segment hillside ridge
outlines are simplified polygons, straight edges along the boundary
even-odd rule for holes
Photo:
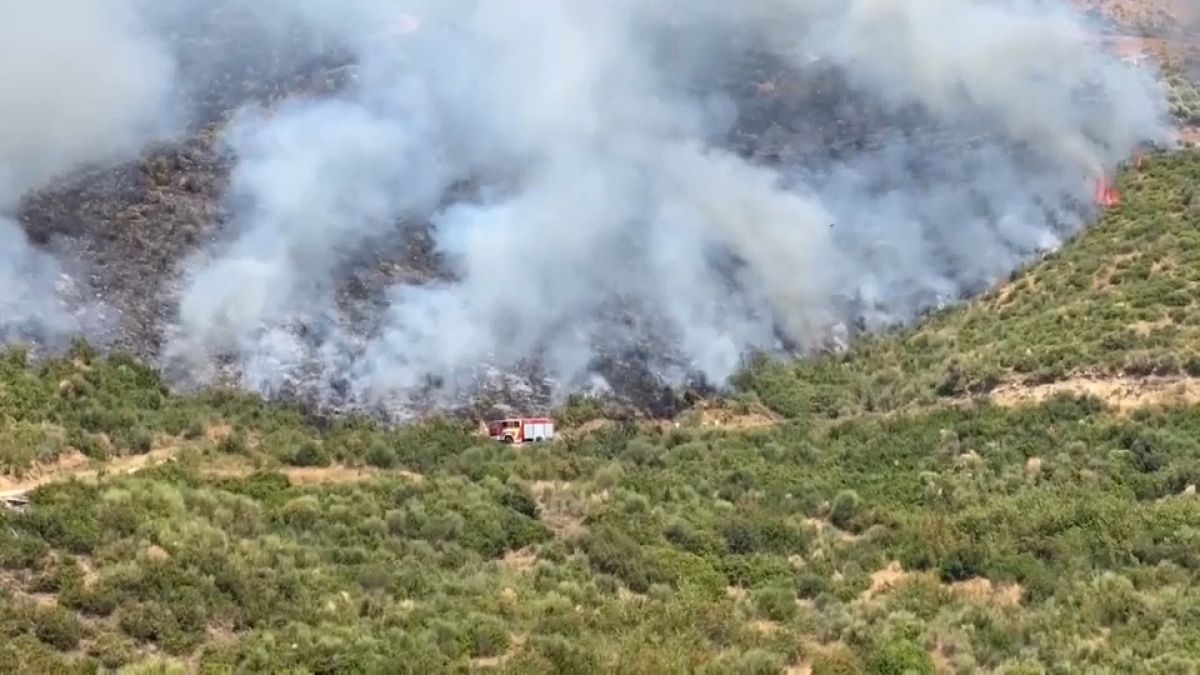
[[[475,401],[398,424],[352,405],[322,410],[299,388],[176,387],[178,371],[158,360],[174,270],[182,255],[234,233],[248,214],[223,196],[238,174],[224,148],[227,113],[249,99],[266,105],[286,148],[311,147],[313,165],[374,135],[334,144],[303,123],[344,119],[354,82],[373,76],[335,50],[307,62],[312,36],[280,30],[285,48],[254,41],[256,10],[243,2],[217,0],[196,13],[213,21],[172,36],[216,56],[216,80],[195,82],[203,109],[184,142],[41,191],[22,204],[21,220],[35,247],[78,249],[97,263],[94,280],[112,305],[125,307],[123,335],[101,349],[79,339],[59,351],[11,347],[0,353],[0,673],[520,673],[802,675],[1117,672],[1200,673],[1200,202],[1200,150],[1186,142],[1120,165],[1110,185],[1121,198],[1086,223],[1018,208],[1013,212],[1050,225],[1030,239],[1008,222],[1005,261],[972,259],[996,274],[961,277],[962,303],[936,293],[898,299],[903,306],[940,308],[905,328],[846,330],[843,342],[805,358],[765,356],[743,363],[727,387],[665,388],[647,365],[664,344],[639,342],[602,354],[612,393],[574,396],[552,411],[545,390],[503,377]],[[718,52],[721,68],[701,74],[746,114],[734,123],[713,103],[733,150],[772,170],[815,157],[817,168],[871,169],[854,161],[888,146],[890,123],[919,139],[898,164],[901,202],[963,166],[940,162],[947,148],[994,147],[979,158],[1005,166],[993,208],[1008,211],[1007,189],[1049,178],[1033,153],[956,126],[930,128],[918,113],[887,116],[850,90],[843,70],[816,59],[796,73],[772,54],[748,53],[735,63]],[[1200,122],[1187,4],[1173,0],[1116,0],[1098,8],[1103,42],[1135,62],[1143,49],[1166,54],[1171,113],[1182,125]],[[335,301],[355,328],[368,329],[391,282],[441,284],[435,227],[382,218],[384,246],[351,265]],[[509,447],[478,434],[478,419],[525,409],[552,413],[560,425],[555,442]],[[858,216],[896,230],[912,212],[869,200]],[[933,194],[915,199],[937,227],[961,223]],[[977,35],[983,47],[1024,45],[1039,24],[1022,23],[999,45]],[[510,85],[554,79],[539,56]],[[482,86],[451,62],[440,84]],[[478,198],[475,179],[452,186],[449,202]],[[566,50],[571,74],[587,75],[588,53]],[[845,302],[866,307],[881,299],[868,288]],[[1072,176],[1036,195],[1078,191]],[[906,3],[850,3],[865,9],[910,10]],[[873,42],[855,56],[872,60],[890,46]],[[836,236],[854,224],[841,217],[819,233]],[[400,25],[408,37],[437,23],[413,20]],[[932,3],[968,24],[955,3]],[[692,54],[686,38],[663,54]],[[497,10],[494,37],[513,17]],[[205,39],[223,21],[239,30]],[[327,337],[298,328],[307,346]],[[934,260],[979,252],[966,245]],[[934,25],[932,47],[951,47]],[[315,105],[335,91],[340,108]],[[784,282],[804,268],[783,265]],[[348,369],[331,370],[336,390]],[[581,32],[604,36],[603,21]]]

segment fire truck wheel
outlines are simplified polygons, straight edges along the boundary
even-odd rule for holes
[[[508,444],[512,444],[514,441],[513,437],[509,436],[505,436],[503,439],[503,443]]]

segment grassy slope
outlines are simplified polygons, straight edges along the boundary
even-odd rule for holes
[[[1200,409],[1179,406],[1117,417],[1097,401],[1059,397],[1030,408],[943,404],[998,381],[1050,380],[1078,373],[1195,371],[1198,315],[1192,307],[1200,213],[1190,205],[1189,187],[1200,175],[1200,155],[1158,158],[1124,180],[1127,201],[1087,235],[990,298],[935,318],[914,332],[873,340],[846,356],[796,364],[763,364],[743,378],[748,391],[791,421],[736,433],[686,426],[665,433],[615,425],[553,446],[519,450],[483,444],[449,423],[386,432],[352,419],[322,433],[305,427],[298,415],[228,393],[187,400],[165,395],[151,372],[126,359],[97,360],[81,348],[71,359],[31,370],[15,353],[0,366],[0,463],[14,469],[76,449],[100,457],[179,447],[180,461],[131,476],[42,487],[29,513],[0,515],[0,671],[39,672],[135,664],[211,670],[354,672],[495,669],[512,672],[772,672],[810,665],[816,673],[932,671],[1074,672],[1091,667],[1122,672],[1189,672],[1200,664],[1200,499],[1180,493],[1200,481]],[[294,485],[271,467],[336,463],[380,466],[368,482]]]
[[[967,307],[948,310],[910,333],[868,340],[848,355],[790,364],[771,363],[748,373],[742,382],[770,406],[789,415],[821,414],[832,415],[894,410],[914,403],[937,403],[940,398],[985,391],[1004,381],[1045,382],[1085,373],[1200,374],[1200,316],[1195,299],[1200,286],[1200,201],[1194,193],[1200,185],[1200,153],[1188,153],[1147,159],[1141,170],[1128,172],[1119,182],[1125,200],[1084,236],[1015,278],[1014,282]]]

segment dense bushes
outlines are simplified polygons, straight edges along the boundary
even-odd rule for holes
[[[527,451],[481,446],[458,458],[448,451],[461,429],[434,426],[413,431],[429,448],[400,442],[401,433],[356,425],[313,437],[301,426],[276,425],[254,448],[238,444],[239,459],[310,443],[334,460],[396,448],[394,468],[410,468],[399,457],[431,467],[420,480],[382,472],[369,482],[303,487],[270,470],[236,476],[208,475],[203,464],[175,464],[104,484],[64,483],[38,489],[30,512],[0,515],[0,565],[24,593],[53,597],[51,606],[10,596],[7,636],[35,641],[47,650],[0,658],[42,659],[79,649],[106,666],[137,662],[149,644],[180,659],[201,649],[205,662],[250,668],[369,669],[405,657],[439,671],[475,659],[493,659],[503,668],[685,667],[757,672],[805,660],[818,672],[928,672],[931,644],[958,644],[955,662],[998,667],[1033,651],[1043,663],[1075,664],[1078,657],[1030,635],[1050,629],[1080,639],[1107,630],[1112,647],[1086,662],[1115,664],[1119,648],[1144,643],[1147,625],[1197,626],[1182,604],[1151,599],[1194,594],[1200,563],[1193,523],[1200,521],[1200,500],[1181,495],[1193,474],[1200,413],[1189,408],[1115,419],[1086,399],[1055,398],[1038,407],[1010,410],[987,406],[811,426],[787,424],[743,435],[689,429],[632,438],[627,429]],[[896,590],[875,589],[890,560],[902,563]],[[643,650],[650,633],[673,636],[652,656]],[[1073,619],[1052,629],[1056,607],[1070,607]],[[889,629],[888,617],[911,616],[909,628]],[[810,635],[811,649],[779,636]],[[301,650],[279,648],[301,638],[312,641]],[[1020,593],[1007,600],[1006,584],[1020,584]],[[627,649],[608,646],[617,634]]]
[[[152,371],[123,355],[100,359],[82,343],[66,358],[32,365],[19,349],[0,358],[0,462],[12,473],[71,451],[111,458],[172,448],[179,461],[135,474],[48,485],[35,491],[28,512],[0,511],[0,671],[92,673],[97,666],[155,672],[196,661],[209,671],[408,672],[771,672],[808,665],[814,673],[927,673],[936,665],[960,672],[1194,671],[1200,600],[1200,409],[1170,404],[1118,415],[1094,397],[1054,396],[1023,407],[942,403],[994,388],[1001,380],[1050,381],[1079,369],[1191,373],[1198,321],[1179,293],[1195,286],[1200,211],[1182,203],[1200,173],[1200,159],[1189,156],[1149,159],[1143,172],[1122,178],[1127,200],[1081,241],[976,306],[943,312],[916,332],[866,339],[851,353],[792,363],[757,362],[739,382],[785,418],[766,427],[730,432],[686,423],[668,432],[619,422],[528,449],[479,442],[462,423],[442,421],[389,430],[350,416],[318,431],[299,414],[226,389],[187,399],[167,394]],[[581,425],[604,410],[596,400],[575,399],[564,421]],[[1107,254],[1114,235],[1128,236],[1130,253],[1114,261]]]

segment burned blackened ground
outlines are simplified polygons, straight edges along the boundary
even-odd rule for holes
[[[189,134],[179,143],[152,149],[138,162],[87,171],[25,199],[20,218],[33,241],[87,265],[77,283],[91,287],[95,299],[111,309],[112,327],[103,346],[126,349],[157,363],[162,356],[165,327],[173,323],[181,267],[190,255],[225,241],[231,215],[225,197],[234,160],[222,151],[221,132],[233,112],[247,104],[275,105],[284,98],[335,93],[353,82],[356,69],[334,48],[321,53],[311,50],[303,34],[262,44],[232,33],[224,45],[184,35],[179,38],[182,67],[193,72],[186,96]],[[928,158],[965,150],[981,140],[971,129],[935,125],[921,109],[886,112],[849,86],[839,69],[817,60],[801,68],[760,52],[742,53],[688,87],[723,92],[736,106],[736,116],[724,142],[731,150],[790,176],[819,181],[831,168],[884,149],[892,138],[903,137],[906,155],[896,178],[912,186],[947,178],[931,173],[944,164]],[[338,270],[338,317],[296,317],[291,326],[303,351],[320,352],[335,327],[339,337],[372,335],[378,328],[387,289],[397,284],[419,285],[454,279],[435,249],[430,222],[401,222],[388,237],[374,238]],[[593,370],[605,383],[596,389],[647,413],[666,416],[676,411],[687,397],[665,386],[662,372],[688,370],[671,348],[670,336],[655,334],[655,321],[636,308],[617,307],[604,319],[616,327],[609,343],[596,345]],[[447,407],[482,416],[541,410],[550,402],[551,386],[535,363],[499,365],[481,374],[475,395],[465,402],[440,399],[441,382],[429,381],[426,391],[374,412],[420,414]],[[351,395],[350,373],[314,367],[258,388],[273,397],[305,400],[315,409],[347,409],[358,405]],[[855,332],[873,327],[865,320],[835,329],[828,340],[830,348],[844,348]],[[444,197],[447,203],[473,199],[476,184],[466,177]],[[845,315],[869,315],[869,302],[849,291]],[[213,363],[219,381],[245,378],[227,364]],[[185,387],[196,374],[166,366],[174,382]],[[929,297],[925,304],[932,309],[954,298]],[[698,391],[711,390],[699,377],[689,379]],[[212,36],[202,23],[195,25],[195,36]],[[588,389],[588,383],[568,383],[571,389]],[[897,187],[881,183],[880,191]]]
[[[141,162],[79,175],[63,185],[29,197],[24,203],[20,218],[33,242],[67,252],[71,258],[85,262],[87,279],[96,300],[112,308],[117,324],[108,344],[152,358],[161,346],[161,331],[170,315],[170,285],[179,261],[198,246],[212,239],[224,219],[220,196],[227,182],[229,165],[215,150],[215,130],[208,130],[177,146],[154,151]]]

